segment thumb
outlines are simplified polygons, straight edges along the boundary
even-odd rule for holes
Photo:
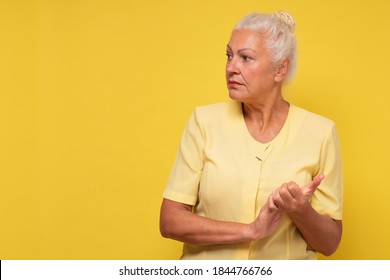
[[[321,182],[321,181],[326,177],[322,174],[315,176],[311,183],[308,184],[303,187],[302,186],[302,190],[303,194],[309,198],[310,198],[320,184]]]

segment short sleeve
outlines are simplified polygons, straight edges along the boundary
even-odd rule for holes
[[[338,134],[335,125],[333,124],[326,135],[322,146],[318,173],[326,175],[318,188],[314,193],[311,200],[311,203],[314,209],[321,214],[325,214],[328,215],[334,219],[341,220],[342,218],[343,194],[343,187],[342,166],[341,153]]]
[[[200,126],[198,118],[195,110],[190,117],[183,132],[179,147],[179,149],[174,163],[163,195],[164,198],[190,205],[195,205],[197,200],[200,179],[202,174],[204,159],[204,148],[205,138]]]

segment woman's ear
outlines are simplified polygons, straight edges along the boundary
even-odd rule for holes
[[[278,82],[279,82],[283,81],[286,76],[288,72],[289,66],[289,60],[285,59],[282,63],[278,65],[276,70],[275,81]]]

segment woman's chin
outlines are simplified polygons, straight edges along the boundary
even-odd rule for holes
[[[230,99],[237,101],[242,101],[243,97],[243,95],[239,92],[236,90],[234,90],[230,89],[229,91],[229,95]]]

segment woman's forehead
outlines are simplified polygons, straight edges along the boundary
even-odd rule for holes
[[[242,49],[246,48],[255,50],[259,48],[263,48],[265,35],[261,32],[247,29],[240,29],[238,30],[234,30],[231,35],[230,39],[228,43],[228,48],[235,49]]]

